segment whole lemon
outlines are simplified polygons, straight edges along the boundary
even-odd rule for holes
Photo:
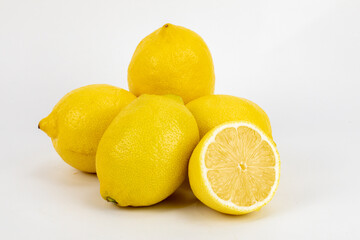
[[[164,26],[150,34],[140,42],[135,51],[128,68],[128,83],[130,91],[137,96],[145,93],[150,94],[174,94],[182,97],[185,103],[202,96],[214,93],[215,76],[213,62],[210,52],[206,44],[200,36],[194,32],[183,27],[170,24],[165,24]]]
[[[115,203],[119,206],[146,206],[155,204],[166,198],[178,188],[187,175],[187,165],[191,154],[199,140],[199,134],[195,119],[185,106],[179,96],[161,96],[145,94],[136,99],[121,111],[116,117],[105,132],[99,144],[96,159],[96,169],[100,184],[100,193],[105,200]]]
[[[186,106],[193,114],[197,122],[201,138],[211,129],[223,123],[230,121],[248,121],[256,125],[269,136],[272,136],[270,121],[266,113],[258,105],[251,101],[246,99],[227,95],[208,95],[189,102]]]
[[[120,111],[124,107],[136,98],[133,94],[123,89],[108,85],[102,84],[90,85],[76,89],[65,95],[56,105],[48,116],[40,121],[38,127],[46,133],[51,139],[55,149],[65,162],[75,168],[85,172],[95,173],[95,157],[98,144],[104,132],[112,120]]]

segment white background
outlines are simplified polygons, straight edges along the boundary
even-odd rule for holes
[[[39,1],[0,0],[0,88],[1,106],[0,130],[1,134],[0,201],[0,239],[183,239],[187,238],[264,239],[359,239],[360,130],[360,83],[360,0],[232,1],[196,1],[192,0],[172,1],[87,1],[83,0]],[[137,44],[144,37],[167,22],[187,27],[199,33],[207,43],[214,59],[216,78],[216,93],[245,97],[259,104],[269,114],[273,128],[273,135],[281,154],[282,166],[280,186],[273,200],[258,212],[236,217],[218,213],[204,206],[184,189],[158,205],[146,208],[118,208],[100,198],[98,181],[95,175],[81,173],[65,164],[55,152],[48,137],[36,128],[39,120],[46,116],[61,97],[71,90],[84,85],[96,83],[107,83],[127,89],[127,67]]]

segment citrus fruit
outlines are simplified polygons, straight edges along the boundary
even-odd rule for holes
[[[100,193],[105,200],[115,203],[119,206],[147,206],[160,202],[174,192],[184,180],[187,174],[187,167],[190,156],[199,139],[198,128],[195,120],[179,96],[161,96],[144,94],[125,107],[116,117],[105,132],[99,144],[96,159],[96,169],[100,184]]]
[[[267,115],[258,105],[251,101],[246,99],[227,95],[208,95],[194,100],[188,103],[186,106],[192,113],[197,121],[198,127],[199,127],[200,137],[203,137],[208,131],[217,126],[228,121],[249,121],[256,125],[268,135],[272,136],[270,121]]]
[[[173,94],[181,96],[186,103],[196,98],[213,93],[214,89],[215,79],[213,61],[209,49],[203,40],[199,35],[192,31],[183,27],[170,24],[165,25],[144,38],[137,47],[134,53],[128,68],[128,83],[130,91],[137,96],[145,93],[150,94]]]
[[[256,126],[252,123],[241,121],[228,122],[214,128],[205,135],[195,149],[189,162],[189,179],[191,187],[196,197],[206,205],[213,209],[223,213],[238,215],[248,213],[261,208],[271,200],[275,193],[279,182],[280,172],[280,161],[278,152],[272,139]]]
[[[133,94],[123,89],[108,85],[102,84],[95,84],[82,87],[74,90],[64,96],[56,105],[48,116],[40,121],[38,127],[43,131],[51,138],[54,148],[64,161],[73,167],[85,172],[95,173],[95,157],[98,144],[102,135],[112,120],[120,111],[126,105],[136,98]]]

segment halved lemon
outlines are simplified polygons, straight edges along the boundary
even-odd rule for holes
[[[225,123],[214,128],[205,135],[195,149],[189,162],[189,179],[191,187],[196,197],[206,205],[211,208],[220,212],[229,214],[238,215],[245,214],[259,209],[268,203],[274,195],[279,182],[280,172],[280,157],[273,140],[257,127],[249,122],[238,121]]]

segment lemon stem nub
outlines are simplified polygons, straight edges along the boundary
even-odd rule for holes
[[[117,201],[110,197],[106,197],[106,200],[109,202],[111,202],[115,204],[118,204]]]

